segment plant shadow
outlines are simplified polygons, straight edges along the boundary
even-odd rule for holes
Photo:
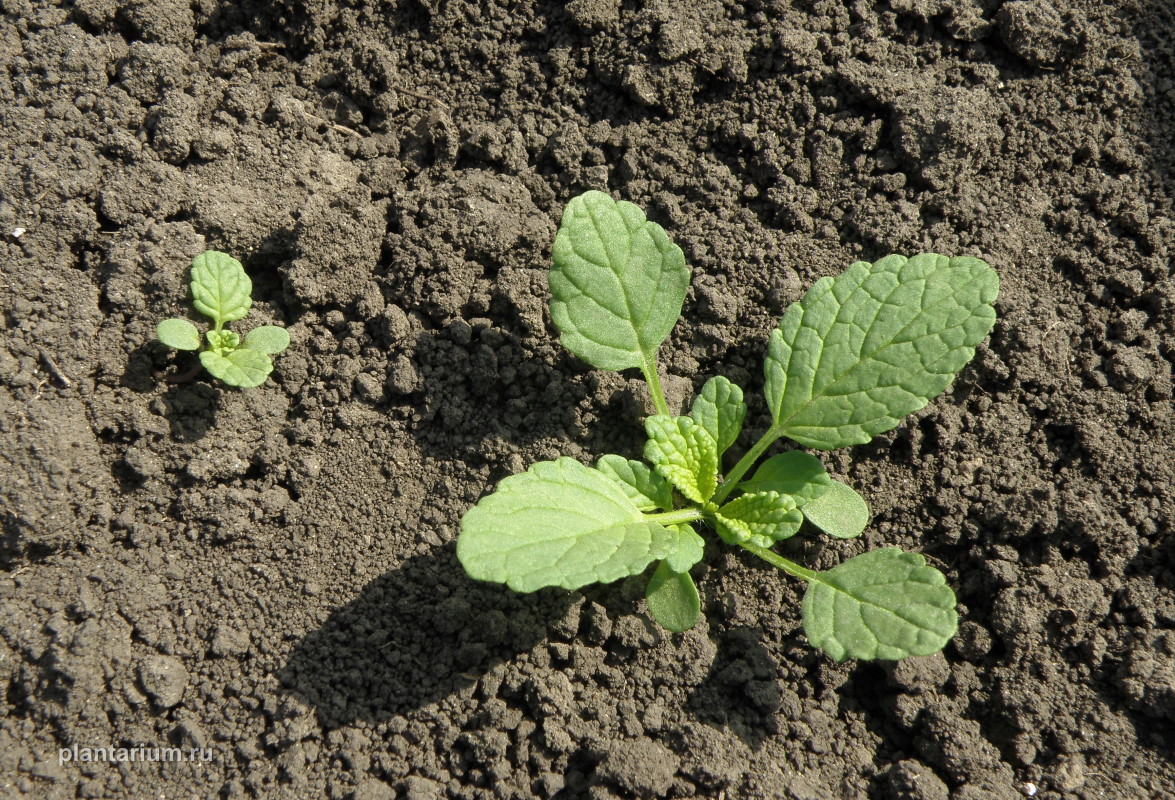
[[[285,688],[316,709],[320,724],[329,731],[360,720],[376,724],[426,705],[467,686],[497,662],[511,659],[543,642],[553,624],[566,615],[573,595],[559,590],[522,595],[498,585],[469,581],[452,552],[445,550],[438,555],[415,556],[369,583],[355,600],[333,612],[320,628],[307,634],[295,648],[277,676]]]

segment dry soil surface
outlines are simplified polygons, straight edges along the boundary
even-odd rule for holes
[[[12,798],[722,798],[960,800],[1175,798],[1175,423],[1173,419],[1175,188],[1175,12],[1166,0],[852,0],[349,0],[75,0],[71,4],[1,0],[0,11],[0,793]],[[797,582],[716,545],[696,569],[705,620],[691,632],[669,636],[646,617],[641,581],[524,596],[466,579],[453,551],[460,515],[500,479],[539,459],[640,453],[647,394],[636,375],[595,372],[559,348],[547,311],[546,267],[562,205],[589,187],[641,204],[682,246],[695,273],[684,316],[662,353],[670,402],[680,405],[710,375],[725,374],[759,398],[763,344],[782,311],[812,282],[857,260],[928,251],[986,258],[1002,276],[998,326],[948,392],[891,433],[824,462],[868,497],[875,517],[863,538],[843,544],[803,534],[783,549],[820,568],[891,543],[925,553],[957,589],[963,625],[942,655],[890,664],[835,664],[809,648],[799,624]],[[206,247],[238,255],[254,278],[257,301],[245,324],[282,323],[294,341],[262,389],[233,391],[206,379],[167,383],[192,363],[152,341],[157,320],[184,313],[187,264]],[[78,763],[84,749],[176,747],[195,757],[184,762]],[[743,447],[767,426],[763,401],[753,398]]]

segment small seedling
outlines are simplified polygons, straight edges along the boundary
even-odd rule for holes
[[[957,631],[956,599],[943,574],[918,555],[891,546],[869,551],[819,573],[774,553],[771,546],[798,533],[804,520],[835,538],[858,537],[870,519],[866,503],[853,489],[831,478],[814,455],[795,449],[772,456],[746,477],[765,451],[782,436],[816,451],[865,443],[924,406],[947,387],[994,325],[999,276],[981,259],[928,254],[855,263],[838,276],[821,278],[784,314],[767,347],[764,393],[772,424],[723,477],[722,456],[738,439],[747,410],[741,388],[720,376],[707,381],[686,416],[671,416],[660,385],[656,354],[680,315],[691,276],[682,252],[637,206],[592,190],[568,203],[555,241],[550,279],[552,317],[566,349],[599,369],[643,371],[657,413],[645,419],[647,463],[607,454],[592,468],[566,457],[534,464],[525,473],[508,477],[463,516],[456,555],[470,576],[527,592],[551,585],[571,589],[641,573],[657,561],[645,594],[650,614],[668,631],[685,631],[700,619],[700,599],[689,570],[703,558],[704,541],[693,526],[703,522],[729,544],[738,546],[808,584],[800,610],[807,639],[834,659],[895,659],[938,652]]]
[[[225,323],[243,319],[252,304],[252,284],[239,261],[224,253],[210,250],[199,255],[192,261],[190,285],[194,307],[213,321],[214,327],[205,333],[206,346],[201,350],[200,334],[195,325],[186,319],[170,318],[157,324],[157,338],[164,344],[179,350],[198,351],[201,364],[213,376],[232,386],[246,388],[261,385],[273,369],[272,356],[285,350],[291,341],[285,328],[268,325],[252,329],[241,339],[238,334],[224,328]]]

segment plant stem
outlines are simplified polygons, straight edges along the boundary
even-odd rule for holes
[[[667,512],[663,512],[644,515],[644,520],[654,522],[664,525],[672,525],[688,523],[704,518],[704,514],[701,509],[693,508],[685,508]]]
[[[793,576],[808,582],[819,581],[819,573],[807,569],[783,557],[768,549],[749,543],[744,543],[740,546],[767,562]]]
[[[773,425],[764,434],[746,454],[740,459],[732,470],[725,476],[724,483],[720,486],[712,499],[715,504],[721,504],[734,489],[738,483],[746,473],[755,463],[765,450],[782,435]]]
[[[643,374],[649,387],[654,406],[658,414],[667,416],[671,416],[668,407],[660,382],[656,360],[654,358],[644,364],[641,368]]]

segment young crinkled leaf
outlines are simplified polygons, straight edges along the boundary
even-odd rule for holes
[[[596,469],[616,481],[638,508],[642,511],[652,511],[658,508],[670,512],[673,508],[673,486],[663,477],[641,462],[626,459],[618,455],[610,454],[601,457],[597,462]]]
[[[568,457],[534,464],[524,473],[504,478],[495,492],[485,497],[462,518],[456,553],[466,572],[475,579],[504,583],[516,591],[530,592],[549,585],[573,589],[595,582],[606,583],[641,572],[651,563],[672,554],[678,546],[679,534],[648,520],[613,479]]]
[[[600,191],[589,191],[568,202],[553,247],[553,266],[549,274],[552,319],[561,332],[561,342],[568,350],[595,367],[617,371],[633,367],[651,371],[656,352],[678,320],[691,276],[683,254],[658,224],[648,221],[640,208],[628,202],[616,201]]]
[[[645,457],[653,464],[656,471],[674,485],[684,496],[698,504],[704,504],[712,497],[717,486],[718,459],[716,442],[710,434],[690,417],[654,415],[645,419],[645,428],[649,438],[645,447]]]
[[[273,363],[267,354],[254,350],[242,348],[229,351],[222,354],[212,350],[203,351],[199,355],[201,363],[210,374],[229,385],[242,388],[251,388],[263,384],[273,368]]]
[[[849,659],[898,659],[913,655],[928,655],[941,650],[957,630],[956,600],[942,573],[926,564],[922,555],[890,547],[868,552],[850,559],[829,571],[818,573],[810,583],[803,600],[802,613],[805,632],[811,643],[839,662]]]
[[[171,318],[159,322],[156,330],[157,338],[164,344],[179,350],[190,351],[198,350],[200,346],[200,337],[198,329],[190,321],[176,318]]]
[[[980,259],[926,254],[908,258],[893,254],[874,263],[856,262],[839,276],[819,279],[801,300],[788,309],[770,338],[765,366],[765,394],[776,431],[808,447],[826,449],[868,442],[873,436],[896,426],[902,417],[921,408],[947,387],[958,371],[973,357],[976,345],[990,332],[996,317],[992,304],[998,294],[999,276]]]
[[[247,333],[240,347],[247,348],[271,355],[278,354],[284,351],[290,344],[289,334],[285,328],[267,325],[254,328]]]
[[[252,284],[239,261],[224,253],[210,250],[200,254],[193,260],[191,270],[191,288],[194,304],[198,311],[213,319],[218,329],[223,323],[241,319],[246,315],[252,303]]]
[[[690,416],[715,439],[719,458],[736,440],[741,430],[747,409],[741,388],[723,377],[719,376],[709,379],[692,404]]]
[[[801,524],[803,517],[790,496],[768,491],[742,495],[726,504],[716,512],[715,519],[717,530],[724,540],[731,544],[749,543],[768,548],[776,542],[794,536]]]
[[[696,586],[688,572],[678,572],[672,569],[668,562],[663,561],[655,571],[647,586],[646,593],[646,601],[650,615],[663,627],[672,632],[681,632],[692,628],[700,618],[700,600]]]
[[[854,538],[863,532],[869,521],[869,511],[865,500],[852,488],[838,481],[832,480],[827,491],[800,507],[804,518],[831,536],[843,539]]]

